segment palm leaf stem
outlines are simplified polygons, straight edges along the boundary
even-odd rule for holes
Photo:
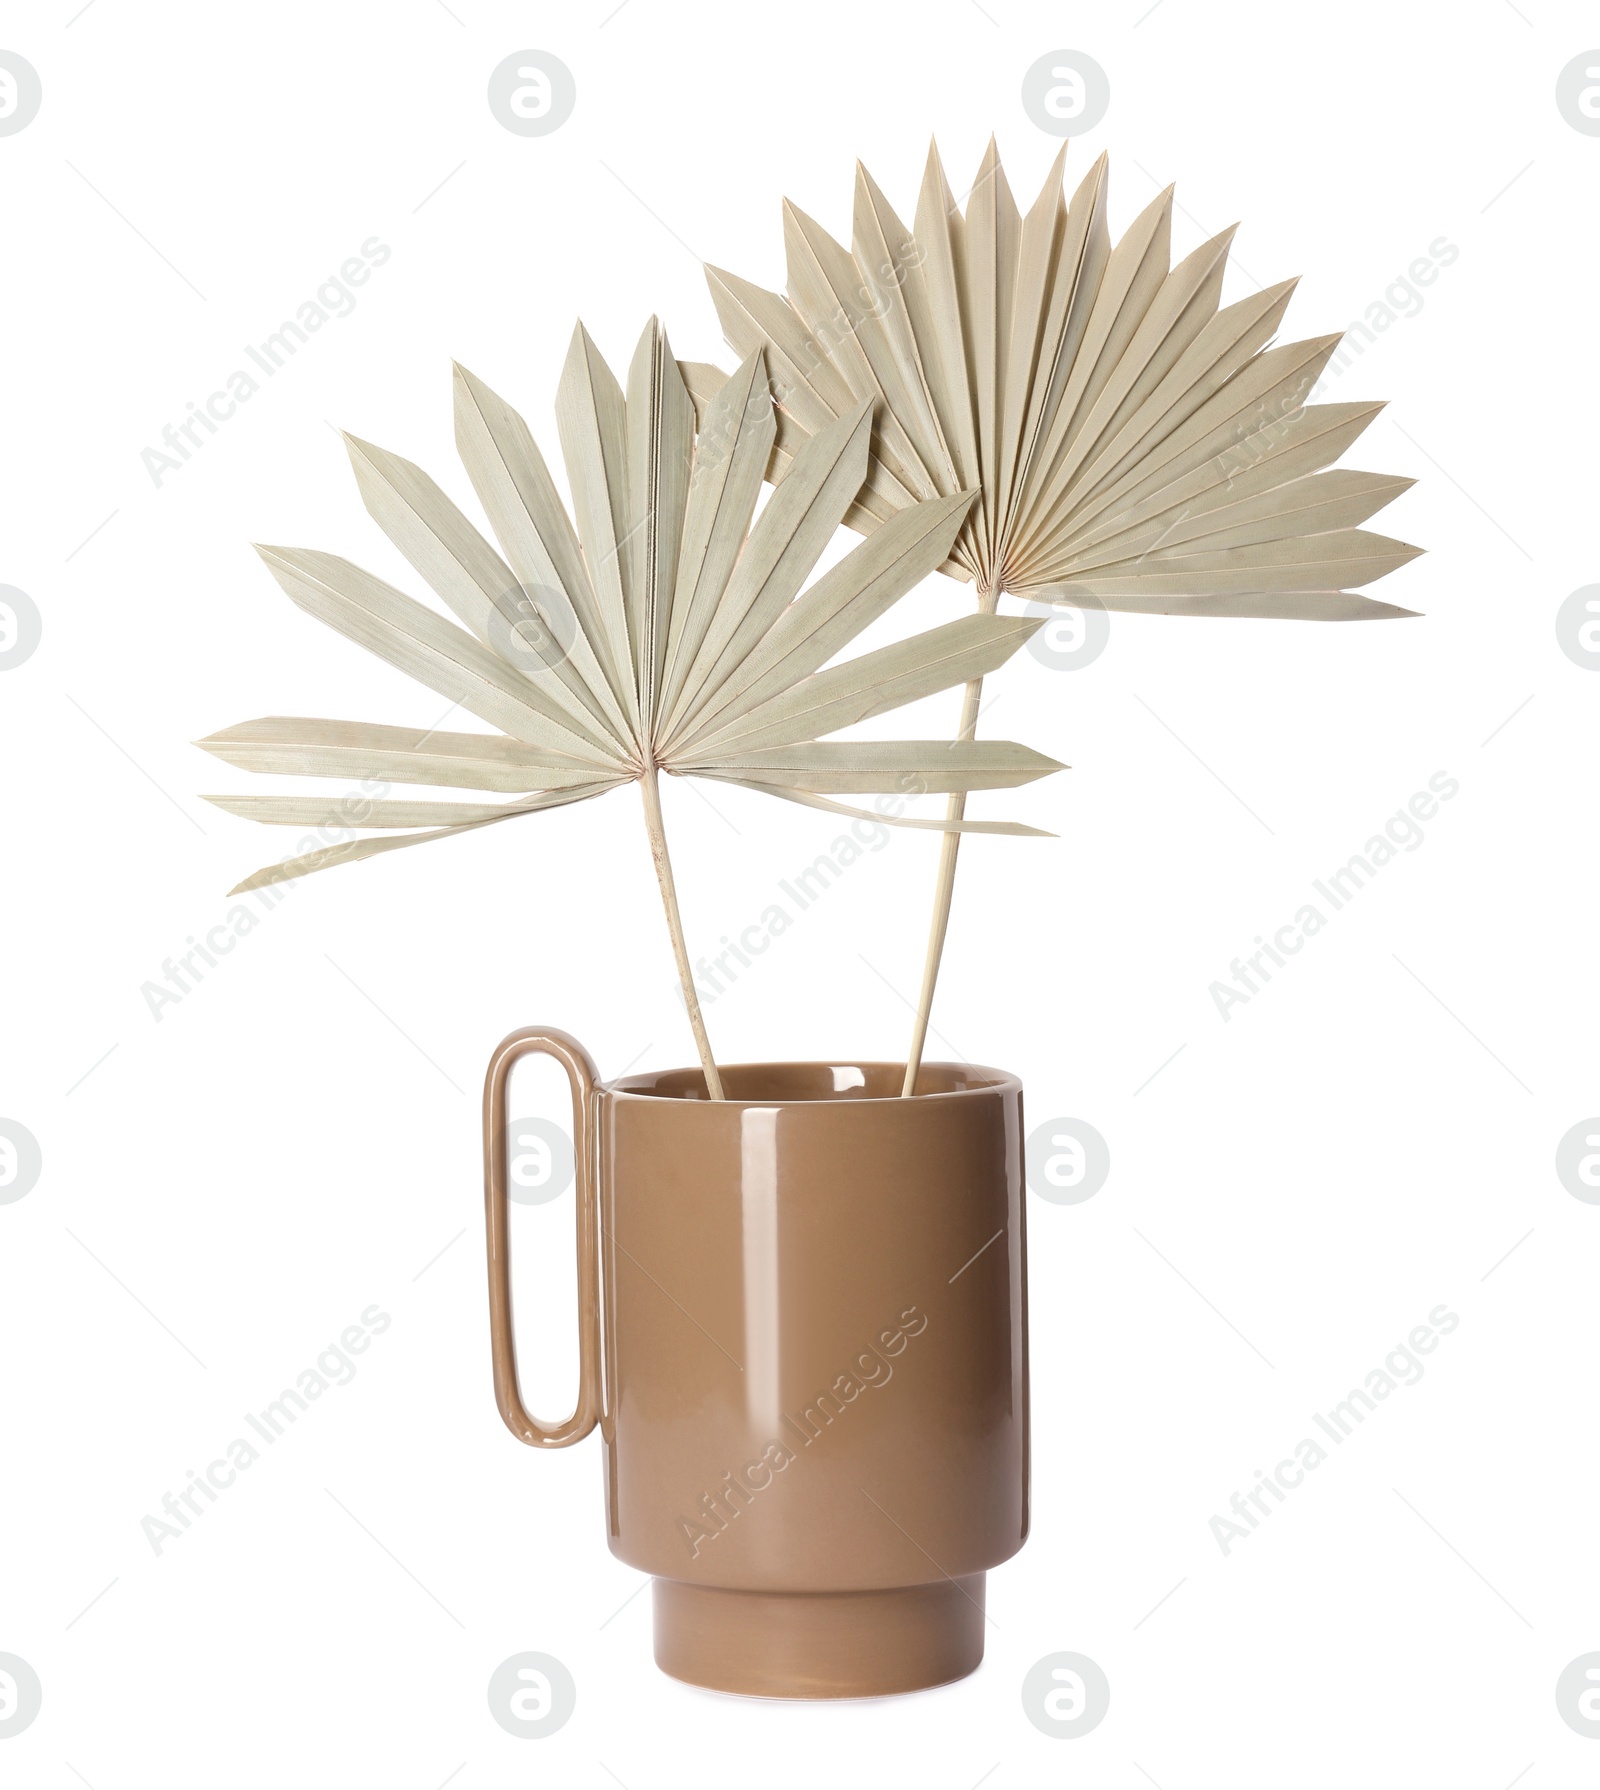
[[[656,766],[649,764],[640,778],[645,822],[688,1016],[711,1099],[720,1101],[725,1098],[722,1082],[712,1053],[691,971],[660,805]]]
[[[952,829],[943,833],[923,972],[901,1097],[914,1095],[923,1055],[951,909],[961,833]],[[958,741],[974,740],[984,684],[981,676],[965,684]],[[966,792],[952,792],[947,799],[947,820],[960,823],[965,813]],[[1000,593],[980,585],[977,592],[979,613],[994,614]]]

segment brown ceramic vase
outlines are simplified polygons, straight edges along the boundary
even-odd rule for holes
[[[925,1689],[969,1674],[983,1658],[985,1573],[1020,1549],[1028,1530],[1028,1388],[1021,1084],[1005,1072],[969,1065],[925,1064],[915,1098],[899,1098],[902,1065],[799,1062],[724,1067],[725,1101],[709,1101],[698,1069],[635,1075],[602,1085],[583,1046],[559,1031],[529,1028],[505,1039],[491,1061],[485,1089],[486,1192],[492,1353],[497,1404],[511,1432],[534,1447],[566,1446],[601,1426],[611,1551],[654,1578],[655,1661],[669,1675],[716,1690],[769,1697],[856,1697]],[[572,1416],[551,1424],[527,1413],[517,1385],[510,1302],[507,1214],[506,1086],[513,1062],[532,1050],[556,1056],[572,1081],[576,1157],[581,1390]]]

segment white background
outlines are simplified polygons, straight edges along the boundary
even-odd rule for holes
[[[1144,1785],[1593,1784],[1600,1750],[1559,1721],[1555,1677],[1600,1641],[1594,1396],[1600,1215],[1557,1182],[1556,1142],[1596,1109],[1593,774],[1600,680],[1557,650],[1554,611],[1597,572],[1592,523],[1596,140],[1558,115],[1556,73],[1600,36],[1592,11],[1542,0],[1320,9],[1172,0],[1050,8],[1009,0],[811,10],[597,0],[551,10],[470,1],[257,6],[12,3],[0,41],[40,70],[43,110],[0,148],[0,225],[6,250],[1,575],[43,611],[41,650],[0,680],[4,878],[0,1111],[40,1139],[41,1182],[0,1214],[0,1424],[5,1446],[0,1641],[43,1681],[43,1713],[0,1751],[7,1784],[54,1786],[662,1784]],[[605,1549],[597,1443],[536,1457],[501,1428],[489,1390],[477,1125],[482,1063],[505,1031],[542,1021],[578,1032],[607,1073],[692,1060],[633,792],[306,881],[159,1023],[140,988],[227,911],[230,885],[292,844],[198,799],[251,784],[185,743],[238,720],[282,712],[433,725],[439,701],[293,609],[248,549],[254,539],[341,551],[413,590],[418,582],[363,514],[333,424],[415,458],[471,507],[450,435],[451,356],[506,393],[550,444],[553,386],[577,315],[617,366],[654,309],[684,357],[726,360],[697,257],[781,286],[780,194],[845,235],[856,154],[908,214],[932,131],[963,186],[994,129],[1018,196],[1031,199],[1055,149],[1021,109],[1023,71],[1063,46],[1092,54],[1111,76],[1107,119],[1069,153],[1069,180],[1109,148],[1114,230],[1176,178],[1175,254],[1242,218],[1226,300],[1298,271],[1288,337],[1345,327],[1442,235],[1460,256],[1329,394],[1391,401],[1346,462],[1421,481],[1375,524],[1429,550],[1374,591],[1427,619],[1351,627],[1114,617],[1107,652],[1075,674],[1014,661],[984,725],[1072,763],[1057,780],[981,803],[1060,837],[968,843],[938,1007],[936,1050],[1020,1071],[1031,1121],[1075,1115],[1109,1140],[1110,1180],[1083,1206],[1031,1202],[1035,1533],[990,1583],[989,1656],[970,1680],[913,1699],[813,1708],[716,1699],[656,1673],[640,1580]],[[937,843],[905,833],[854,867],[706,1017],[720,1057],[903,1054]],[[691,941],[711,948],[838,835],[825,815],[674,783],[664,795]],[[374,1301],[394,1320],[358,1367],[158,1558],[140,1524]],[[1207,988],[1441,770],[1461,792],[1271,985],[1223,1023]],[[1226,1559],[1207,1525],[1442,1301],[1460,1327],[1322,1468]],[[139,457],[374,234],[393,254],[338,318],[157,489]],[[572,1374],[565,1201],[534,1214],[555,1264],[525,1283],[529,1388],[554,1411]],[[558,1656],[578,1681],[574,1719],[535,1744],[491,1723],[484,1686],[502,1658],[532,1648]],[[561,56],[578,82],[573,118],[546,139],[509,135],[484,103],[490,69],[528,46]],[[1056,1650],[1087,1653],[1110,1677],[1110,1716],[1082,1740],[1049,1739],[1024,1719],[1022,1674]],[[894,626],[964,614],[969,592],[932,578]],[[530,1076],[518,1099],[560,1117],[557,1081]],[[953,694],[911,719],[948,730]]]

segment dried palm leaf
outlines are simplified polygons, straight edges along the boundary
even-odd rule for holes
[[[980,614],[992,615],[1003,591],[1051,602],[1123,611],[1332,620],[1375,619],[1412,613],[1351,592],[1409,561],[1420,550],[1359,527],[1412,481],[1327,469],[1382,406],[1306,404],[1339,336],[1269,347],[1296,283],[1288,280],[1224,308],[1219,302],[1231,228],[1170,267],[1171,188],[1159,195],[1113,247],[1106,219],[1106,159],[1100,157],[1068,203],[1063,185],[1064,148],[1031,210],[1018,212],[992,140],[962,214],[932,148],[911,230],[858,165],[850,250],[786,201],[787,295],[779,296],[712,266],[706,273],[727,340],[740,356],[766,349],[779,420],[768,474],[781,489],[811,439],[866,399],[880,404],[867,478],[845,522],[870,537],[912,505],[980,488],[942,569],[975,585]],[[959,835],[945,834],[922,990],[904,1086],[914,1090],[947,923]],[[686,367],[697,403],[709,403],[725,377],[718,368]],[[982,690],[978,679],[966,688],[959,737],[972,739]],[[950,795],[949,817],[962,816],[964,792]]]
[[[257,549],[294,603],[498,730],[495,734],[426,732],[354,722],[276,717],[237,725],[197,743],[224,761],[251,770],[482,790],[514,801],[370,800],[353,821],[336,802],[297,796],[212,796],[221,808],[268,824],[358,826],[399,835],[340,842],[265,868],[239,886],[245,890],[580,800],[637,780],[686,1005],[712,1098],[723,1098],[689,966],[660,809],[657,773],[709,777],[832,811],[865,816],[829,794],[1014,787],[1062,767],[1023,746],[931,741],[822,742],[820,737],[996,669],[1040,623],[992,615],[963,619],[833,665],[831,661],[947,556],[973,499],[963,491],[908,505],[806,589],[801,589],[866,477],[874,400],[864,398],[798,448],[783,484],[751,524],[775,434],[762,349],[754,349],[699,419],[660,325],[652,319],[633,358],[625,394],[580,324],[558,390],[557,417],[577,520],[570,520],[526,423],[490,389],[458,366],[455,381],[457,447],[501,546],[498,553],[425,472],[394,454],[347,437],[358,485],[369,512],[463,627],[340,557],[294,548]],[[891,824],[1027,835],[1035,830],[1014,823],[874,816]]]

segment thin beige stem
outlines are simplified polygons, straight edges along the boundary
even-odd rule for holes
[[[656,767],[650,764],[640,779],[646,825],[653,860],[664,904],[669,932],[688,1014],[710,1096],[714,1100],[723,1100],[725,1096],[719,1072],[713,1057],[690,966],[667,845],[659,796]]]
[[[901,1096],[913,1096],[921,1065],[949,921],[961,834],[951,829],[943,835],[922,980]],[[981,678],[965,685],[958,739],[966,742],[975,738],[982,693]],[[959,822],[964,818],[966,795],[958,791],[948,796],[946,821]],[[998,593],[979,588],[979,613],[992,614],[997,609]]]

